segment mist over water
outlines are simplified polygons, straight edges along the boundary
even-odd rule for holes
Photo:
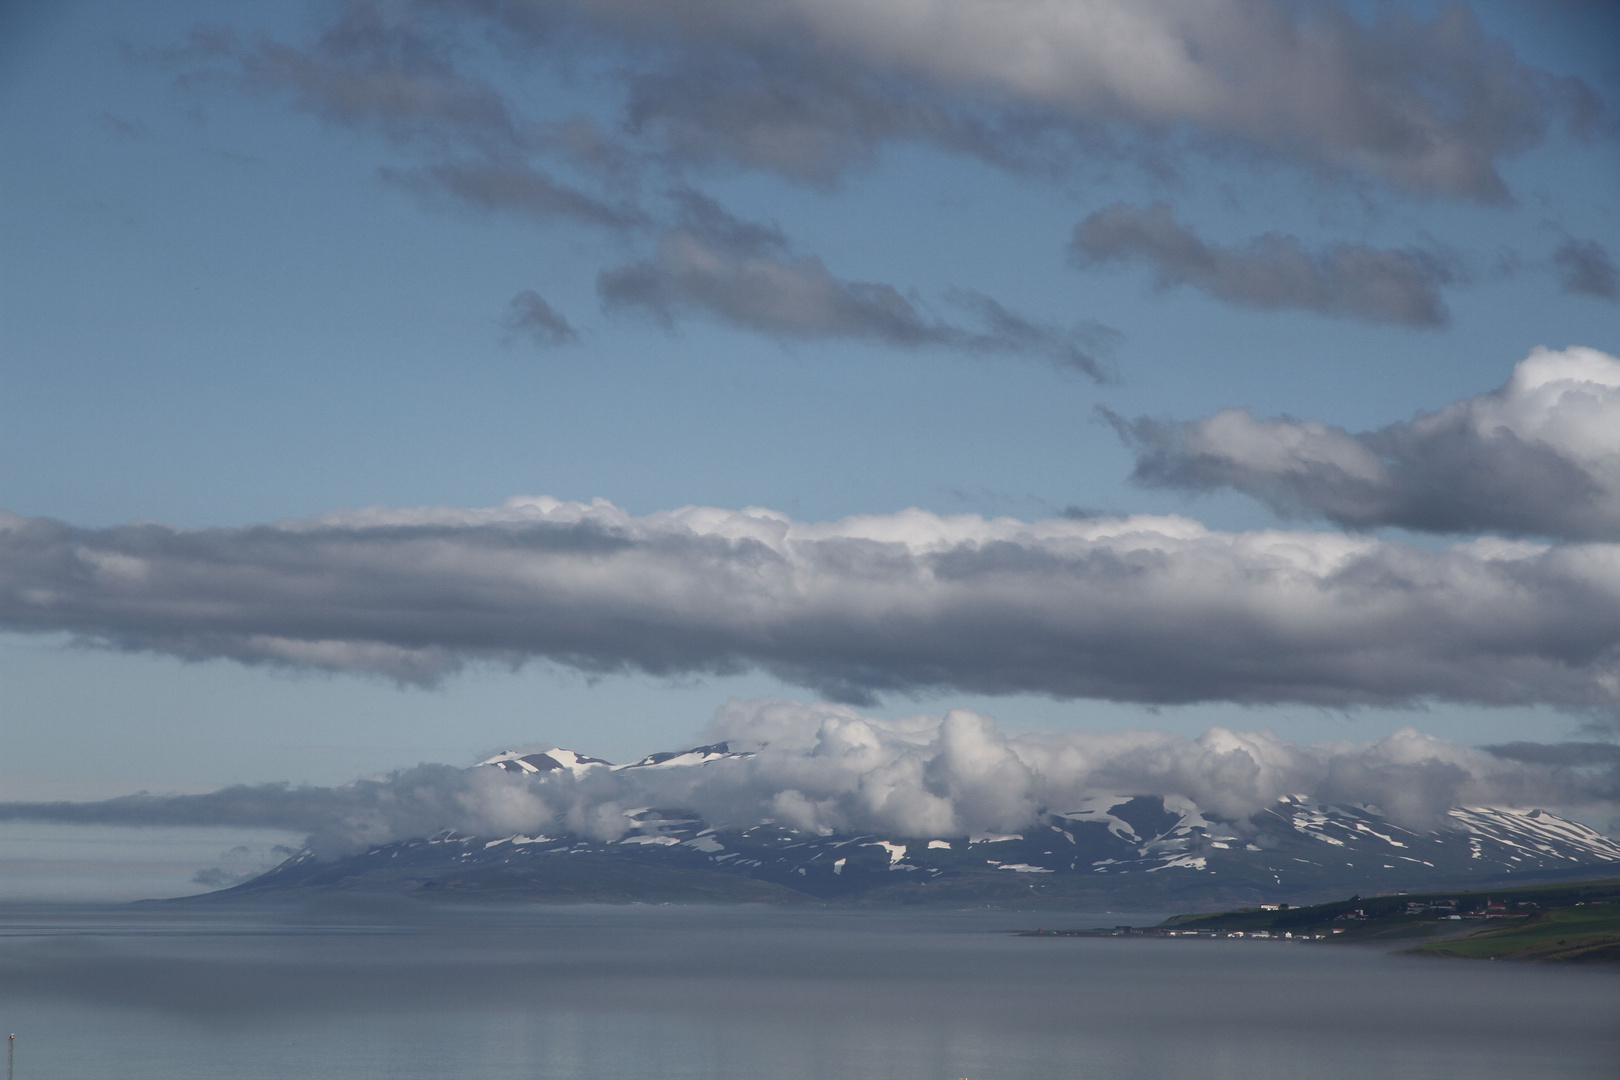
[[[1620,1055],[1620,979],[1615,972],[1412,960],[1359,949],[1258,942],[1017,938],[1006,929],[1157,921],[1158,915],[818,912],[683,907],[567,907],[434,911],[408,905],[367,911],[185,912],[147,908],[11,908],[0,911],[0,1022],[18,1033],[18,1080],[124,1078],[481,1078],[791,1080],[818,1078],[1042,1080],[1053,1077],[1230,1080],[1388,1076],[1408,1078],[1612,1077]]]

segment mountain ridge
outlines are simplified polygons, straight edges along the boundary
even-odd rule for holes
[[[208,896],[219,899],[339,892],[394,892],[422,898],[893,904],[1131,906],[1307,899],[1346,893],[1552,879],[1620,869],[1620,842],[1546,810],[1480,806],[1451,808],[1430,831],[1404,828],[1373,807],[1326,804],[1305,795],[1286,795],[1246,818],[1228,821],[1177,795],[1097,795],[1065,810],[1044,810],[1020,832],[916,837],[867,832],[813,836],[770,820],[748,825],[711,824],[691,810],[644,807],[623,811],[619,835],[607,839],[568,832],[475,836],[446,832],[382,844],[330,861],[304,850],[261,876]],[[563,775],[577,780],[598,770],[701,769],[754,756],[721,742],[615,764],[558,747],[539,752],[504,751],[473,766],[520,774],[541,785]]]

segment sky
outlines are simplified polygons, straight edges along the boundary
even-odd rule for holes
[[[1013,733],[1106,733],[1196,741],[1209,727],[1268,732],[1291,746],[1384,740],[1409,727],[1458,747],[1613,743],[1620,706],[1620,17],[1612,3],[1127,3],[1122,0],[712,0],[676,7],[636,0],[251,3],[11,1],[0,17],[0,801],[78,800],[270,783],[333,785],[422,763],[465,765],[504,747],[561,745],[617,761],[690,744],[744,703],[769,700],[882,722],[968,709]]]

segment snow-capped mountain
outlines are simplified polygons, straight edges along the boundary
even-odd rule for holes
[[[718,760],[752,757],[747,752],[732,752],[725,742],[680,751],[654,753],[629,764],[615,765],[602,759],[588,757],[564,748],[555,748],[542,752],[525,753],[508,750],[481,761],[474,767],[494,767],[513,772],[526,773],[544,773],[563,769],[578,777],[599,766],[612,771],[649,768],[680,767],[705,764]]]
[[[387,889],[450,897],[683,900],[791,900],[1140,906],[1267,899],[1289,900],[1531,879],[1620,874],[1620,842],[1547,811],[1478,806],[1453,808],[1438,827],[1420,833],[1398,826],[1372,807],[1331,805],[1292,795],[1243,820],[1223,821],[1181,797],[1136,795],[1098,796],[1075,806],[1049,810],[1018,833],[958,836],[808,835],[769,821],[743,828],[716,828],[689,811],[646,808],[623,811],[623,832],[610,842],[569,835],[464,836],[449,832],[380,846],[337,861],[322,861],[307,851],[229,894],[258,895],[292,889]],[[595,770],[692,769],[751,756],[720,743],[616,765],[559,748],[537,753],[504,752],[475,766],[528,774],[536,784],[564,771],[578,778]]]
[[[654,753],[627,765],[614,767],[618,769],[673,768],[709,764],[716,761],[742,759],[752,757],[753,753],[732,751],[727,743],[722,742],[693,748],[683,751]]]
[[[512,772],[535,774],[542,774],[559,770],[568,771],[577,777],[595,767],[615,767],[605,760],[583,756],[566,749],[554,748],[548,751],[524,754],[517,751],[505,751],[478,763],[477,767],[493,767]]]

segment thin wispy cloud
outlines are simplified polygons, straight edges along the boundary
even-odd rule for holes
[[[1020,173],[1067,174],[1106,162],[1134,162],[1156,176],[1212,151],[1293,163],[1316,177],[1348,177],[1419,195],[1485,202],[1509,198],[1498,166],[1542,141],[1560,118],[1575,124],[1597,107],[1588,87],[1528,66],[1461,6],[1427,20],[1390,12],[1362,21],[1338,5],[1245,0],[1143,6],[1121,0],[1020,0],[988,7],[949,0],[856,6],[825,0],[725,0],[673,7],[644,0],[576,0],[544,5],[413,0],[350,0],[304,40],[249,39],[207,27],[170,55],[196,86],[232,85],[272,97],[339,128],[384,140],[415,163],[380,165],[381,178],[436,200],[640,237],[642,257],[601,272],[600,291],[610,310],[647,310],[667,322],[685,310],[783,340],[859,338],[907,349],[934,345],[976,354],[1035,354],[1097,377],[1099,336],[1041,324],[992,297],[967,305],[983,317],[978,325],[925,315],[903,285],[832,273],[816,254],[734,247],[668,211],[655,192],[737,170],[763,171],[833,191],[852,167],[868,167],[884,147],[922,143]],[[1083,264],[1143,260],[1162,284],[1186,284],[1231,303],[1419,327],[1443,326],[1449,316],[1439,292],[1456,270],[1430,250],[1341,244],[1311,252],[1292,237],[1271,234],[1232,249],[1209,243],[1160,208],[1113,207],[1090,216],[1076,231],[1073,253]],[[557,104],[508,76],[527,67],[599,86],[598,116]],[[1568,288],[1590,292],[1607,280],[1593,250],[1571,247],[1559,255]]]
[[[541,348],[551,348],[572,343],[578,340],[578,333],[563,314],[554,309],[544,298],[531,290],[525,290],[513,297],[508,307],[503,323],[513,333],[524,337]]]
[[[1013,312],[990,297],[959,291],[948,297],[953,306],[978,319],[970,324],[927,315],[915,301],[890,284],[844,280],[833,275],[819,258],[793,254],[785,237],[776,228],[738,219],[704,197],[687,191],[682,198],[683,224],[659,237],[652,257],[602,272],[596,289],[609,311],[643,311],[670,327],[683,315],[697,313],[783,340],[865,339],[904,349],[941,348],[974,355],[1034,356],[1101,381],[1105,377],[1099,355],[1118,334],[1094,323],[1066,329],[1038,324]]]
[[[1620,301],[1620,268],[1606,248],[1598,242],[1570,239],[1554,253],[1553,261],[1560,275],[1561,288],[1568,293]]]
[[[488,160],[449,160],[417,168],[381,168],[378,174],[386,181],[430,199],[448,196],[483,210],[511,213],[535,219],[565,218],[589,225],[622,230],[645,223],[645,215],[634,206],[607,195],[599,197],[563,183],[544,170],[520,159]]]
[[[310,41],[294,44],[270,40],[240,41],[233,36],[205,33],[195,37],[192,58],[219,62],[225,71],[235,70],[249,87],[288,96],[292,104],[333,124],[372,130],[398,143],[422,145],[439,152],[474,147],[495,156],[532,146],[535,134],[518,109],[487,78],[466,71],[464,47],[447,25],[436,26],[423,19],[421,6],[363,0],[337,6],[335,19]]]
[[[1450,317],[1439,290],[1457,276],[1450,259],[1419,249],[1381,249],[1362,244],[1338,244],[1313,253],[1294,236],[1267,234],[1241,245],[1225,247],[1207,242],[1176,219],[1169,205],[1160,202],[1141,209],[1118,203],[1090,215],[1075,227],[1070,247],[1071,261],[1081,268],[1140,262],[1150,268],[1160,289],[1187,285],[1229,304],[1269,310],[1302,310],[1332,317],[1422,327],[1444,326]]]

